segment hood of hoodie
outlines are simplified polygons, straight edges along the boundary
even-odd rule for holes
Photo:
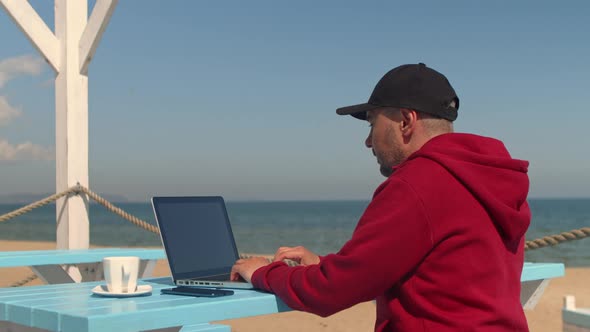
[[[529,225],[531,216],[526,199],[529,191],[528,166],[528,161],[513,159],[501,141],[491,138],[468,134],[453,133],[437,136],[428,141],[422,148],[411,155],[408,160],[416,158],[427,158],[436,162],[446,169],[461,183],[465,186],[482,205],[495,223],[499,232],[505,241],[510,242],[519,241],[524,235]]]

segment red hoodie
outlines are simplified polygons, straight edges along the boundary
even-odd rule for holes
[[[292,309],[327,316],[361,302],[377,299],[376,331],[529,331],[520,301],[520,278],[523,264],[524,236],[529,224],[531,215],[526,199],[529,185],[527,173],[528,162],[511,158],[503,143],[494,139],[468,134],[451,133],[435,137],[396,168],[394,173],[377,189],[371,202],[362,216],[351,238],[338,253],[324,256],[318,265],[290,267],[280,261],[256,270],[251,280],[256,287],[275,293]]]

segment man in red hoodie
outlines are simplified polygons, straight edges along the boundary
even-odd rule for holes
[[[320,257],[302,247],[280,247],[272,264],[261,258],[238,260],[231,271],[233,279],[242,277],[261,289],[274,293],[293,309],[327,316],[361,302],[376,299],[376,331],[529,331],[520,301],[520,278],[523,266],[524,238],[531,216],[526,199],[529,185],[527,173],[528,162],[511,158],[503,143],[495,139],[469,134],[453,133],[453,122],[458,116],[459,100],[454,90],[444,75],[420,63],[400,66],[386,73],[376,86],[367,103],[338,109],[337,114],[347,114],[369,122],[371,130],[365,142],[376,157],[382,174],[388,178],[376,190],[372,200],[359,221],[351,239],[336,253]],[[291,267],[283,262],[285,258],[299,261],[301,266]]]

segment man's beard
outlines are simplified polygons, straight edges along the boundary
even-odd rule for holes
[[[400,164],[404,161],[405,161],[406,157],[401,150],[396,149],[394,150],[389,152],[387,156],[391,157],[386,159],[391,161],[390,162],[385,164],[378,163],[380,164],[380,172],[384,177],[388,177],[392,175],[394,172],[394,167]],[[378,158],[378,161],[383,159]]]
[[[384,177],[388,178],[394,171],[392,167],[391,167],[380,165],[380,172]]]

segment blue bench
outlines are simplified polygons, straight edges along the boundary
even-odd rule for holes
[[[103,271],[101,262],[104,257],[115,256],[137,256],[141,258],[140,278],[151,277],[156,260],[167,258],[163,249],[123,248],[101,248],[99,249],[71,250],[12,251],[6,252],[0,252],[0,268],[7,267],[29,266],[41,279],[50,284],[101,280]],[[525,309],[533,309],[547,286],[551,278],[564,276],[564,265],[557,263],[528,263],[524,263],[521,279],[521,303]],[[63,270],[63,266],[74,265],[78,266],[81,276],[76,280]]]
[[[564,297],[564,306],[562,310],[563,328],[563,332],[590,332],[590,308],[577,308],[575,302],[575,296],[569,295]]]
[[[167,258],[163,249],[123,248],[100,248],[98,249],[66,250],[15,251],[0,252],[0,268],[28,266],[43,280],[49,284],[91,281],[101,280],[103,276],[102,263],[103,258],[113,256],[136,256],[141,259],[140,270],[140,277],[143,278],[151,276],[157,260]],[[79,273],[72,273],[68,274],[66,270],[70,270],[72,266],[76,266]]]

